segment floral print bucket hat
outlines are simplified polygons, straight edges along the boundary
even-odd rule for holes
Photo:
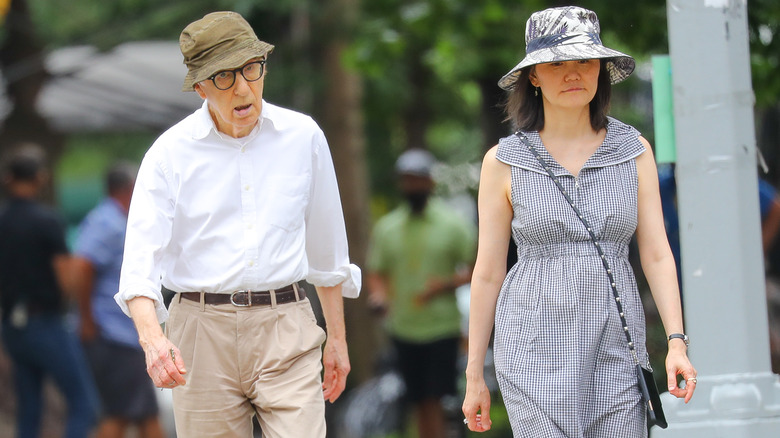
[[[537,64],[585,59],[606,59],[606,67],[613,85],[627,78],[635,70],[635,61],[631,56],[603,46],[600,37],[600,25],[595,12],[579,7],[569,6],[548,9],[533,13],[526,23],[526,57],[508,73],[502,77],[498,84],[502,89],[509,90],[513,89],[522,69]]]

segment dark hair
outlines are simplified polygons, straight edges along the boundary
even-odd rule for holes
[[[133,187],[137,173],[137,169],[135,165],[125,161],[114,164],[106,174],[105,180],[106,184],[106,189],[109,195],[116,193],[121,190]]]
[[[505,121],[512,122],[512,130],[537,131],[543,130],[545,122],[542,97],[535,95],[535,87],[531,84],[529,76],[534,65],[522,70],[513,88],[508,94],[504,107],[506,115]],[[601,60],[597,89],[596,93],[589,105],[590,109],[590,120],[592,128],[597,131],[606,127],[611,97],[611,82],[606,60]]]
[[[5,161],[3,172],[11,181],[26,182],[35,182],[46,169],[46,153],[40,146],[30,143],[26,143],[18,147],[10,153]]]

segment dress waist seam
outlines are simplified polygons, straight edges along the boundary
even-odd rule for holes
[[[580,242],[571,242],[556,244],[522,244],[518,245],[518,258],[548,258],[571,257],[599,257],[597,250],[591,241],[584,241]],[[629,249],[629,245],[625,243],[611,242],[608,241],[604,242],[598,242],[607,257],[628,257]]]

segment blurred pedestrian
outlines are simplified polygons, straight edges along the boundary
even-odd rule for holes
[[[360,270],[349,262],[346,232],[332,158],[323,132],[310,117],[263,101],[265,73],[273,46],[258,39],[248,22],[236,12],[213,12],[184,27],[179,44],[188,70],[182,90],[197,92],[204,101],[202,107],[161,135],[147,152],[141,164],[130,208],[117,303],[132,317],[146,355],[147,371],[157,387],[172,388],[177,435],[184,437],[228,436],[251,437],[254,413],[265,437],[325,437],[324,400],[335,401],[343,392],[350,367],[346,342],[342,296],[357,297],[360,286]],[[304,279],[316,287],[327,326],[327,335],[317,324],[305,291],[298,283]],[[161,287],[174,292],[169,314],[163,303]],[[165,335],[159,324],[167,319]]]
[[[47,185],[48,175],[45,165],[45,154],[38,146],[26,145],[13,151],[2,169],[3,180],[9,199],[0,210],[0,306],[2,310],[2,339],[13,365],[17,405],[18,438],[39,438],[43,404],[43,386],[46,378],[51,378],[64,397],[67,410],[65,438],[83,438],[88,436],[97,419],[97,397],[85,358],[74,329],[66,321],[66,313],[73,284],[70,270],[72,263],[66,244],[64,223],[56,212],[40,203],[37,198],[42,188]]]
[[[105,185],[108,195],[82,220],[75,246],[75,264],[79,285],[78,296],[80,304],[80,327],[81,337],[100,396],[102,407],[102,416],[97,429],[96,438],[122,438],[133,426],[136,430],[139,438],[159,438],[164,436],[159,418],[159,411],[154,386],[146,374],[145,355],[138,342],[137,333],[131,320],[125,316],[112,297],[118,291],[128,212],[137,170],[131,163],[120,162],[112,166],[106,174]]]
[[[441,438],[445,436],[445,413],[441,403],[444,397],[457,397],[456,385],[458,374],[457,361],[461,338],[460,319],[455,293],[457,287],[469,282],[475,254],[475,233],[470,224],[440,200],[432,198],[435,185],[431,172],[435,161],[433,155],[423,149],[411,149],[401,154],[396,164],[396,171],[404,203],[380,219],[374,228],[368,262],[369,272],[368,281],[370,302],[374,308],[387,310],[387,328],[395,349],[398,365],[406,387],[405,400],[414,406],[420,438]]]
[[[629,76],[636,65],[631,57],[601,45],[600,28],[595,12],[577,7],[560,7],[533,13],[526,26],[526,57],[498,82],[509,94],[505,112],[518,132],[501,140],[485,156],[480,180],[478,254],[471,285],[467,386],[463,409],[469,430],[490,430],[490,396],[482,371],[491,332],[495,326],[494,353],[497,377],[515,437],[575,437],[622,438],[647,436],[646,411],[639,388],[635,365],[649,368],[643,307],[628,256],[629,243],[636,232],[642,265],[669,340],[666,362],[669,393],[689,401],[696,387],[696,371],[689,362],[674,261],[664,230],[656,168],[650,145],[633,127],[607,116],[611,86]],[[506,273],[505,262],[510,231],[518,246],[518,262]],[[676,379],[681,373],[686,387],[678,387]]]

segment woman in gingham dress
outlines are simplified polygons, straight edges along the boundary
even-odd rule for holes
[[[648,429],[634,366],[604,267],[587,230],[535,156],[516,134],[504,138],[484,156],[479,193],[479,250],[472,281],[466,395],[463,405],[464,421],[472,431],[490,430],[490,395],[483,376],[483,365],[493,324],[496,373],[515,437],[616,438],[646,437]],[[689,401],[696,386],[696,371],[688,360],[674,260],[665,236],[656,169],[650,145],[634,128],[607,116],[611,85],[624,79],[635,69],[632,57],[604,47],[599,38],[599,24],[594,12],[575,7],[549,9],[531,15],[526,28],[527,57],[498,83],[509,92],[507,115],[552,170],[593,229],[611,267],[640,362],[648,367],[643,308],[628,257],[628,242],[636,235],[643,268],[667,334],[671,335],[666,363],[670,393]],[[518,261],[507,274],[504,266],[510,232],[518,247]],[[688,382],[682,389],[675,383],[678,373]]]

